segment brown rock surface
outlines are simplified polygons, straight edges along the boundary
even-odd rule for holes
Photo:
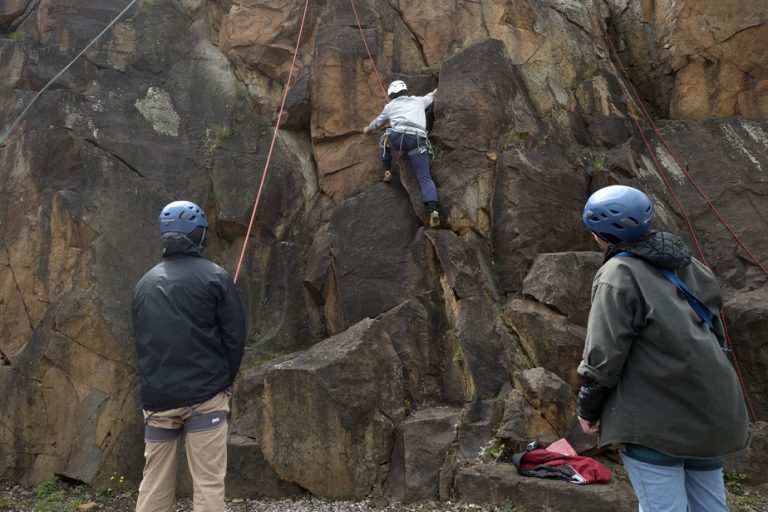
[[[389,338],[379,322],[367,319],[360,322],[344,332],[321,342],[296,357],[273,366],[266,374],[264,384],[260,441],[265,457],[283,479],[297,484],[310,492],[337,499],[364,498],[376,486],[381,485],[386,474],[382,472],[391,452],[394,428],[404,416],[402,368]]]
[[[637,506],[631,486],[627,483],[613,478],[609,484],[577,486],[567,482],[527,477],[519,475],[514,465],[505,463],[472,466],[459,470],[456,480],[456,495],[463,501],[471,503],[492,503],[500,507],[510,503],[520,510],[526,512],[544,512],[552,510],[577,510],[585,512],[601,512],[607,510],[626,512],[636,510]]]
[[[585,490],[517,476],[509,466],[487,464],[491,447],[522,448],[528,441],[573,434],[572,408],[591,278],[600,258],[579,217],[585,200],[594,189],[616,183],[639,186],[656,200],[658,227],[680,233],[696,248],[673,192],[685,206],[705,257],[722,282],[733,343],[758,419],[766,420],[765,275],[720,222],[655,136],[646,149],[593,30],[591,15],[580,1],[505,2],[356,0],[370,61],[348,2],[311,2],[287,105],[238,285],[248,315],[248,342],[243,370],[234,388],[228,488],[242,496],[291,496],[308,491],[321,497],[433,498],[518,504],[521,511],[569,500]],[[35,484],[55,474],[100,485],[117,471],[134,487],[142,475],[142,429],[129,315],[130,290],[159,257],[155,218],[163,204],[184,197],[202,204],[211,221],[210,257],[234,273],[267,155],[304,3],[298,0],[187,0],[176,2],[142,1],[41,96],[0,150],[0,478]],[[768,147],[765,4],[610,0],[603,12],[641,91],[663,117],[669,112],[683,120],[656,121],[661,134],[749,250],[765,264],[768,259],[766,230]],[[0,134],[34,96],[125,4],[111,0],[44,0],[0,3]],[[432,163],[445,229],[426,230],[418,185],[405,156],[399,159],[393,182],[381,183],[376,138],[358,134],[384,105],[373,62],[384,82],[402,77],[415,95],[439,88],[430,120],[436,158]],[[620,483],[586,490],[584,510],[633,508],[630,490]],[[654,158],[663,165],[669,191],[653,166]]]
[[[447,459],[451,445],[455,443],[462,411],[454,408],[431,408],[418,411],[401,423],[398,429],[394,450],[392,455],[390,476],[385,485],[388,493],[396,500],[405,502],[438,498],[440,471]]]
[[[676,1],[645,1],[634,2],[622,0],[609,2],[611,13],[611,25],[623,58],[632,78],[639,86],[644,95],[660,112],[673,118],[688,119],[739,115],[750,118],[765,118],[768,114],[764,82],[768,77],[768,56],[764,50],[764,42],[768,36],[768,5],[760,0],[752,0],[736,3],[694,0]]]

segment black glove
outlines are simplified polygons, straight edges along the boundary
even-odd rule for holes
[[[603,386],[588,377],[582,376],[582,384],[578,395],[577,412],[578,417],[588,421],[593,422],[600,419],[602,409],[604,404],[611,389]]]

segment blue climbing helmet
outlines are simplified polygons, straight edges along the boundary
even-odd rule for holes
[[[638,189],[621,185],[613,185],[598,190],[590,196],[584,207],[582,218],[589,230],[599,235],[610,235],[607,239],[614,237],[621,241],[629,241],[637,239],[650,231],[653,223],[654,211],[653,204],[647,195]]]
[[[207,228],[208,224],[205,213],[199,206],[192,202],[188,201],[174,201],[164,207],[159,217],[160,229],[160,233],[174,232],[178,232],[187,234],[192,232],[197,227],[202,227]]]

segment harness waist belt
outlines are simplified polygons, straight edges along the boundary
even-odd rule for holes
[[[390,130],[406,134],[412,134],[427,138],[429,136],[425,130],[415,127],[399,125],[398,126],[390,128]]]

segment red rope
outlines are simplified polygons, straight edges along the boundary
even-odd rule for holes
[[[306,0],[302,17],[300,27],[288,77],[285,87],[284,92],[273,135],[255,201],[247,231],[234,277],[234,282],[237,282],[241,269],[250,235],[252,230],[261,196],[264,188],[265,182],[277,136],[281,120],[290,86],[302,35],[309,3],[309,0]]]
[[[687,178],[716,214],[718,218],[723,225],[739,244],[753,259],[758,266],[765,272],[765,268],[751,253],[722,217],[712,202],[682,165],[669,146],[642,102],[628,75],[621,59],[606,30],[605,34],[614,52],[609,50],[599,28],[599,23],[593,11],[588,9],[592,19],[593,29],[598,40],[605,51],[615,77],[625,96],[634,103],[639,105],[647,120],[653,128],[655,133]],[[682,203],[664,174],[663,170],[636,116],[632,115],[633,120],[651,156],[657,171],[677,204],[690,230],[700,256],[703,262],[708,265],[693,225]],[[756,416],[737,357],[733,350],[733,346],[723,309],[721,309],[720,317],[723,325],[727,348],[731,350],[733,362],[746,403],[753,421],[756,421]],[[623,71],[626,81],[632,88],[634,96],[628,91],[615,66],[612,55],[616,58]]]
[[[672,187],[671,183],[663,172],[663,168],[657,158],[638,120],[635,116],[630,116],[647,148],[657,173],[660,177],[677,205],[680,212],[684,219],[696,246],[697,252],[704,263],[708,264],[707,260],[702,248],[694,226],[682,202]],[[610,57],[610,52],[605,42],[599,34],[599,24],[592,11],[590,11],[591,16],[595,33],[598,34],[598,39],[606,53],[614,75],[625,97],[630,100],[635,101],[625,87],[624,83],[620,78],[617,70],[613,61]]]
[[[376,67],[373,57],[369,48],[367,44],[358,14],[355,5],[354,0],[350,0],[350,1],[362,40],[368,55],[382,92],[385,98],[385,102],[388,101],[388,96],[386,90]]]
[[[756,265],[768,276],[768,270],[744,243],[724,218],[709,196],[702,190],[698,183],[687,170],[687,167],[682,164],[675,153],[670,147],[640,99],[639,95],[630,79],[621,59],[620,58],[611,39],[606,29],[606,38],[610,45],[613,53],[619,64],[626,79],[634,94],[633,100],[639,104],[647,120],[662,143],[671,156],[695,189],[704,200],[723,226],[733,238],[749,256]]]

